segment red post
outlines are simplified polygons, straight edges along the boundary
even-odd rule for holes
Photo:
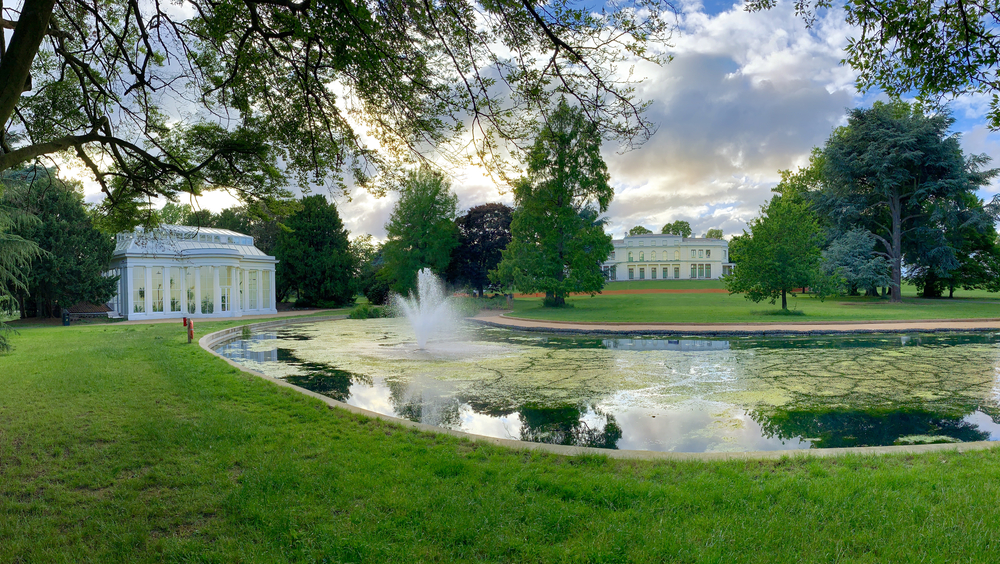
[[[193,338],[193,319],[189,319],[191,320],[187,320],[188,334],[188,341],[189,345],[192,342]]]
[[[187,327],[188,325],[188,319],[187,317],[183,317],[183,326]]]

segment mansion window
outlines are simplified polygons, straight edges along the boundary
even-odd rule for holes
[[[629,280],[633,280],[634,278],[634,268],[629,268],[628,271],[628,278]]]
[[[630,250],[628,253],[628,260],[629,262],[633,261],[633,254]]]
[[[674,253],[674,260],[680,260],[680,254],[679,250],[675,250]]]
[[[691,258],[696,258],[696,251],[695,249],[691,249]]]
[[[639,255],[639,259],[640,261],[644,261],[644,252],[640,251]]]
[[[656,260],[656,253],[657,252],[653,251],[651,253],[651,259],[649,260]]]
[[[641,280],[645,279],[645,269],[644,267],[640,267],[639,270],[639,279]]]
[[[674,279],[680,279],[680,268],[679,266],[675,266],[674,269]]]
[[[710,252],[712,251],[709,249],[705,251],[705,258],[711,258]]]
[[[693,279],[697,278],[697,265],[693,264],[692,263],[691,268],[690,278]]]
[[[657,270],[656,267],[652,267],[651,270],[650,274],[651,274],[650,278],[652,279],[656,279]]]
[[[703,255],[703,250],[699,249],[698,252],[698,258],[703,258],[704,254]]]

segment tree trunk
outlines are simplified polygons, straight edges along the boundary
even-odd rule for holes
[[[28,77],[30,68],[37,54],[39,47],[47,32],[55,0],[25,0],[21,12],[5,54],[0,63],[0,129],[5,129],[20,98]]]
[[[787,290],[783,289],[781,291],[781,296],[782,308],[783,310],[787,310],[787,306],[786,291]]]
[[[890,301],[896,303],[901,303],[901,262],[902,258],[901,245],[901,200],[898,188],[894,189],[889,204],[892,223],[892,232],[891,237],[892,255],[891,259],[892,267],[892,279],[891,286],[893,290]]]

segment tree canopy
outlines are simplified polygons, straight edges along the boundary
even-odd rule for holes
[[[544,292],[546,306],[565,305],[565,297],[572,292],[596,293],[603,288],[604,279],[600,266],[613,249],[610,236],[604,233],[604,222],[598,216],[606,210],[613,197],[606,165],[600,153],[601,142],[594,123],[578,108],[573,108],[563,98],[538,135],[535,144],[528,153],[528,175],[514,186],[516,206],[511,226],[512,240],[503,254],[503,260],[491,278],[500,283],[511,283],[521,292]]]
[[[282,231],[277,238],[275,256],[279,261],[276,270],[276,291],[280,300],[294,290],[297,294],[297,305],[326,307],[337,306],[352,302],[354,298],[353,279],[356,267],[353,256],[349,249],[348,234],[339,216],[336,206],[319,194],[302,198],[302,208],[286,220],[288,231]]]
[[[669,0],[627,0],[597,12],[589,3],[563,0],[541,3],[516,0],[481,2],[361,1],[185,0],[177,2],[118,2],[110,0],[27,0],[5,9],[1,28],[14,29],[9,43],[0,50],[0,172],[60,152],[90,170],[105,192],[105,209],[117,212],[120,222],[138,221],[136,210],[150,198],[224,187],[251,201],[284,196],[289,185],[340,189],[358,185],[379,191],[399,183],[399,162],[410,161],[443,144],[461,162],[460,146],[493,171],[506,173],[509,153],[526,147],[537,120],[556,93],[568,94],[597,127],[595,133],[629,147],[654,131],[642,115],[646,103],[636,98],[632,76],[619,66],[640,60],[664,63],[663,50],[672,30]]]
[[[400,191],[400,196],[386,226],[388,240],[383,247],[384,269],[382,275],[387,277],[394,291],[404,295],[416,287],[417,273],[424,268],[430,268],[435,274],[444,277],[450,264],[452,252],[459,243],[458,230],[454,222],[457,214],[457,197],[443,176],[425,167],[412,171]]]
[[[982,171],[981,167],[988,159],[980,156],[964,157],[957,138],[947,133],[954,120],[946,113],[925,114],[919,109],[900,102],[887,104],[876,102],[871,109],[855,109],[850,112],[847,126],[836,129],[823,150],[822,190],[814,199],[817,210],[844,232],[858,227],[867,230],[879,244],[878,254],[888,259],[892,270],[892,301],[900,301],[904,253],[908,254],[908,263],[930,265],[943,274],[957,267],[956,248],[946,237],[945,225],[964,209],[961,204],[965,195],[973,193],[996,175],[996,171]]]
[[[709,229],[705,235],[707,238],[722,239],[723,237],[723,233],[722,229]]]
[[[858,28],[861,33],[848,42],[846,60],[858,73],[856,83],[861,92],[876,87],[895,97],[917,94],[920,100],[934,104],[953,96],[971,93],[983,93],[992,98],[988,118],[992,129],[1000,128],[1000,37],[1000,2],[994,0],[845,0],[843,4],[847,23]],[[796,13],[802,16],[808,25],[815,23],[817,10],[831,7],[835,3],[828,0],[794,0]],[[777,0],[745,0],[747,9],[753,11],[773,8]]]
[[[750,232],[733,238],[730,247],[730,258],[735,264],[734,272],[724,277],[726,288],[730,293],[744,293],[747,299],[757,302],[767,299],[773,304],[780,296],[782,309],[787,311],[787,293],[793,289],[808,286],[814,282],[818,270],[822,234],[815,215],[803,199],[779,194],[773,197],[770,202],[761,208],[761,215],[749,223]]]
[[[680,220],[670,223],[664,225],[661,230],[661,234],[678,235],[684,237],[690,237],[693,232],[689,222]]]
[[[634,236],[647,234],[651,234],[653,232],[643,226],[639,225],[629,230],[628,235],[630,236]]]

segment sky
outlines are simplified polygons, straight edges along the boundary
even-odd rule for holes
[[[747,13],[741,3],[685,0],[680,3],[679,28],[671,41],[673,61],[660,67],[648,64],[635,68],[645,80],[636,93],[652,103],[646,115],[659,129],[641,148],[622,154],[614,144],[605,146],[603,153],[616,195],[607,213],[608,229],[617,239],[637,224],[658,232],[666,222],[688,220],[697,236],[712,228],[722,228],[726,237],[741,233],[770,195],[779,178],[778,171],[806,165],[812,148],[822,146],[834,128],[846,123],[846,111],[886,97],[878,92],[858,93],[854,87],[855,71],[839,63],[845,57],[843,49],[855,31],[845,23],[842,11],[825,12],[812,29],[808,29],[786,0],[766,13]],[[956,121],[954,132],[961,135],[965,153],[986,153],[1000,164],[1000,134],[989,132],[984,117],[989,101],[984,97],[966,97],[950,104]],[[359,190],[347,197],[331,194],[352,237],[368,233],[382,240],[396,196],[377,198]],[[513,203],[510,194],[474,169],[452,171],[452,187],[458,196],[460,211],[487,202]],[[216,211],[236,203],[228,195],[217,193],[200,197],[198,206]],[[991,199],[1000,189],[996,183],[980,192],[980,198]],[[96,186],[88,186],[88,201],[97,200]]]

